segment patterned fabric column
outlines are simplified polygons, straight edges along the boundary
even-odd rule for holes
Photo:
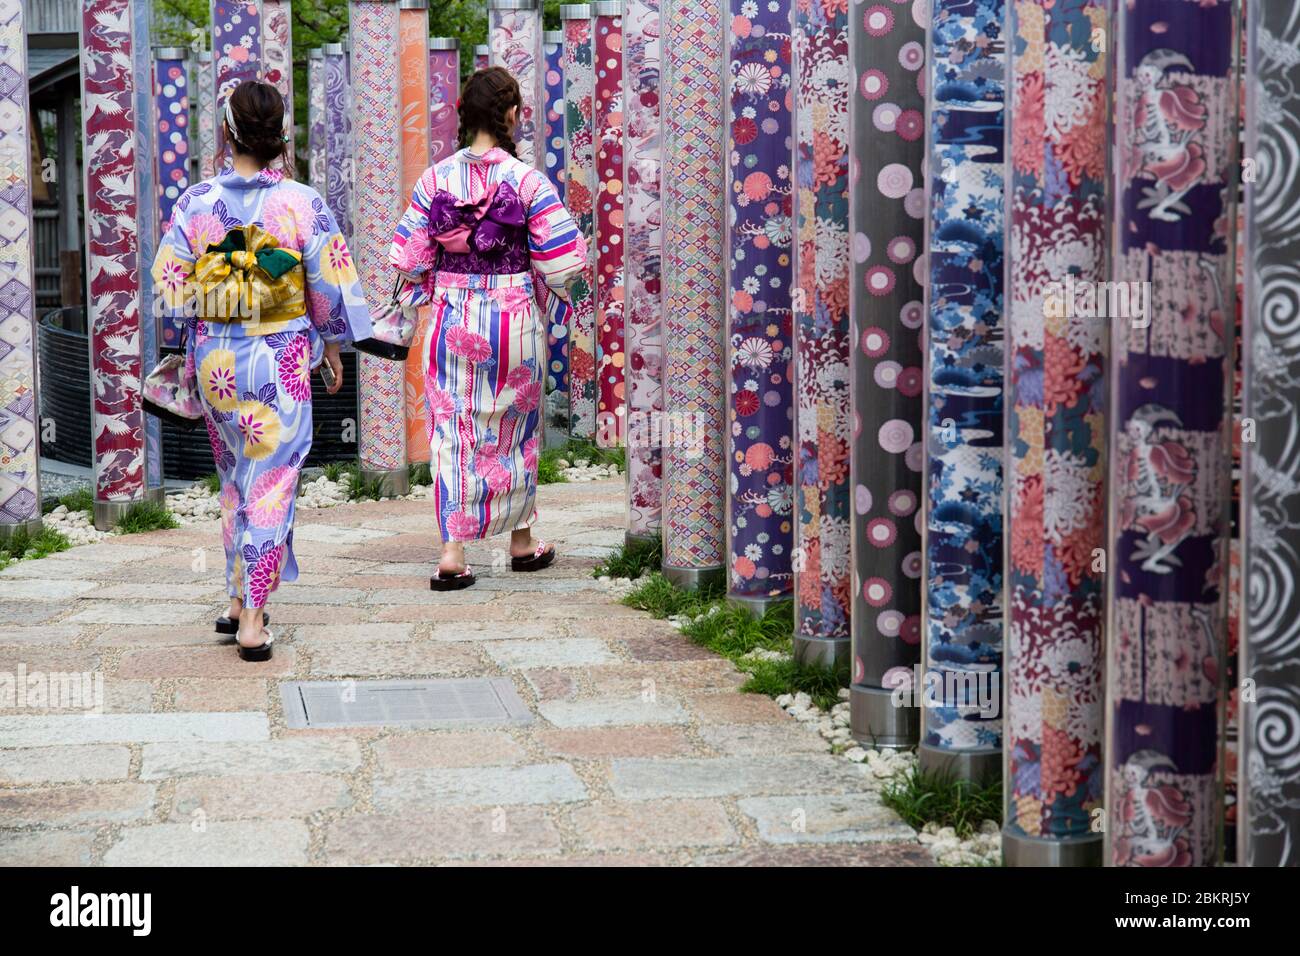
[[[609,0],[592,4],[592,52],[595,74],[593,110],[596,189],[595,212],[596,261],[595,288],[596,443],[602,447],[616,447],[622,443],[625,424],[624,341],[624,269],[623,122],[624,96],[622,82],[623,39],[622,22],[622,0]]]
[[[228,95],[242,80],[259,78],[262,58],[262,34],[260,10],[257,3],[246,0],[212,0],[210,20],[213,38],[214,112],[215,129],[219,129]],[[214,168],[218,170],[226,163],[227,154],[215,159]]]
[[[724,196],[717,180],[723,157],[723,98],[724,36],[720,4],[702,4],[687,0],[667,0],[663,7],[663,116],[664,384],[664,438],[663,572],[685,587],[723,582],[725,564],[725,464],[723,460],[725,338],[723,307],[725,283],[722,242],[725,220]]]
[[[159,47],[154,50],[153,78],[154,88],[154,108],[152,114],[156,122],[157,147],[156,151],[159,236],[169,228],[174,203],[189,186],[189,128],[190,106],[188,91],[188,51],[182,47]],[[175,347],[180,345],[181,322],[164,320],[161,324],[161,345]]]
[[[31,138],[23,0],[0,0],[0,71],[8,78],[0,89],[0,542],[15,532],[35,533],[41,526],[41,506],[38,467],[38,413],[34,340],[34,313],[31,206]]]
[[[287,146],[287,169],[295,170],[295,141],[292,46],[290,16],[290,0],[261,0],[261,13],[263,29],[261,79],[273,85],[280,91],[285,103],[285,133],[289,138]]]
[[[849,657],[850,567],[849,471],[850,467],[849,337],[848,128],[849,97],[852,84],[848,60],[847,2],[797,3],[794,14],[795,93],[795,262],[797,281],[794,303],[796,336],[795,423],[797,445],[795,569],[796,573],[795,656],[800,660],[838,666]],[[908,436],[901,429],[888,436],[889,449]]]
[[[566,301],[538,287],[546,305],[548,353],[546,380],[546,439],[549,444],[564,444],[569,440],[571,399],[569,391],[569,330],[572,318],[572,308]],[[563,31],[546,31],[544,35],[544,106],[543,139],[545,170],[561,201],[565,201],[566,155],[564,132],[564,79],[563,75],[564,35]]]
[[[1247,83],[1252,109],[1248,115],[1246,162],[1253,167],[1247,191],[1244,413],[1255,425],[1254,442],[1243,442],[1244,579],[1249,582],[1242,637],[1240,677],[1254,682],[1253,700],[1242,699],[1240,717],[1240,779],[1237,826],[1239,845],[1238,862],[1247,866],[1300,866],[1300,693],[1300,487],[1293,478],[1300,473],[1300,340],[1295,333],[1300,310],[1300,56],[1300,7],[1287,0],[1257,0],[1251,7]]]
[[[729,487],[727,512],[729,596],[761,613],[773,601],[791,597],[793,587],[793,415],[792,396],[793,326],[791,305],[793,184],[791,177],[793,99],[790,5],[729,0],[726,143],[727,258],[728,426]]]
[[[1009,865],[1100,865],[1103,836],[1093,817],[1103,798],[1102,725],[1104,709],[1103,642],[1104,575],[1096,557],[1105,544],[1105,321],[1075,314],[1074,289],[1090,290],[1106,280],[1106,46],[1094,41],[1107,35],[1106,0],[1066,6],[1049,0],[1021,0],[1011,8],[1011,88],[1008,93],[1012,140],[1008,259],[1008,428],[1009,640],[1007,648],[1007,757],[1004,856]]]
[[[143,377],[139,253],[139,232],[120,228],[120,222],[135,222],[141,210],[137,195],[135,97],[139,76],[131,66],[133,45],[131,0],[82,0],[80,34],[84,189],[86,216],[87,317],[92,365],[92,426],[96,502],[126,503],[143,499],[145,488],[145,425],[139,385]]]
[[[923,708],[922,765],[952,772],[958,779],[981,779],[1000,770],[1002,633],[1003,305],[1005,0],[936,0],[931,27],[931,92],[928,172],[930,179],[927,288],[929,373],[927,384],[929,509],[926,566],[925,673],[943,684],[936,705]],[[907,169],[883,170],[878,183],[887,194],[903,195],[922,186]],[[909,448],[916,436],[905,423],[880,438],[894,448]]]
[[[1112,537],[1108,550],[1109,620],[1108,846],[1111,864],[1128,866],[1207,866],[1218,862],[1220,816],[1218,719],[1224,659],[1230,443],[1231,317],[1233,309],[1232,208],[1237,142],[1235,3],[1196,4],[1182,0],[1141,0],[1120,7],[1114,31],[1117,47],[1115,224],[1112,275],[1130,291],[1130,307],[1112,320],[1110,422]]]
[[[342,44],[326,44],[324,48],[325,72],[325,97],[326,187],[324,195],[327,204],[334,214],[342,234],[351,243],[353,231],[352,226],[352,140],[348,54]]]
[[[922,444],[924,358],[925,206],[923,189],[926,20],[922,6],[908,3],[855,7],[849,23],[852,83],[850,123],[855,150],[850,169],[852,253],[850,372],[852,403],[852,668],[850,712],[854,738],[869,745],[897,748],[914,747],[919,737],[919,709],[894,706],[893,689],[910,684],[920,657],[921,616]],[[906,176],[914,184],[905,191],[898,188]]]
[[[350,6],[351,95],[355,187],[354,234],[351,240],[367,301],[376,307],[392,299],[394,277],[386,259],[393,228],[407,200],[402,191],[402,144],[398,47],[393,38],[399,37],[399,12],[397,0],[353,0]],[[383,477],[390,493],[401,493],[407,487],[405,365],[366,354],[358,354],[359,458],[362,474],[371,478]]]
[[[154,304],[151,265],[160,233],[157,157],[159,153],[150,28],[152,20],[152,0],[132,0],[132,35],[131,58],[136,79],[133,90],[135,131],[133,164],[136,180],[139,279],[140,362],[145,373],[158,363],[161,332]],[[145,485],[156,497],[162,494],[162,466],[161,423],[155,416],[145,415],[143,421],[145,436]],[[140,389],[143,379],[131,386]]]
[[[490,64],[490,46],[483,44],[475,45],[473,60],[473,68],[475,71],[487,68]]]
[[[561,7],[564,35],[563,79],[565,87],[566,205],[588,243],[590,260],[586,272],[572,284],[569,337],[570,434],[576,438],[594,440],[596,416],[594,264],[596,251],[594,233],[593,195],[595,187],[593,141],[593,104],[594,82],[591,8],[586,4],[568,4]]]
[[[215,174],[216,131],[214,77],[213,55],[209,50],[198,53],[196,74],[197,96],[197,115],[192,117],[194,126],[197,130],[197,143],[200,179],[210,178]]]
[[[516,148],[519,159],[544,170],[544,145],[541,141],[544,110],[542,14],[538,0],[488,0],[490,65],[506,67],[519,84],[523,104],[515,129]]]
[[[325,67],[323,50],[318,48],[309,51],[308,58],[308,181],[323,197],[327,191],[326,157]]]
[[[660,116],[661,0],[626,0],[624,23],[624,179],[625,251],[624,326],[626,359],[628,533],[631,538],[657,540],[661,533],[662,479],[662,376],[663,346],[661,312],[661,121]]]
[[[458,138],[458,118],[456,108],[460,87],[459,68],[460,62],[459,41],[453,38],[434,37],[429,40],[429,95],[431,140],[430,145],[430,163],[436,163],[456,151]]]
[[[401,203],[407,202],[420,177],[431,162],[429,19],[426,0],[401,0],[399,16],[399,39],[401,130]],[[427,410],[424,395],[424,342],[431,310],[425,306],[419,310],[419,323],[404,369],[403,385],[405,406],[406,453],[408,462],[427,462],[430,457]]]

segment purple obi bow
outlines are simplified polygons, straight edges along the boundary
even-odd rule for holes
[[[428,220],[430,235],[449,252],[463,254],[471,251],[483,256],[499,255],[512,245],[512,231],[525,227],[525,209],[514,188],[507,181],[491,184],[485,195],[476,202],[461,200],[446,190],[438,189],[431,198]]]

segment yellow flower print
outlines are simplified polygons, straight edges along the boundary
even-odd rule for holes
[[[237,405],[237,391],[235,369],[235,355],[231,350],[217,349],[210,352],[201,362],[198,373],[199,384],[209,404],[218,410],[224,412],[233,411]]]
[[[255,460],[261,460],[271,455],[280,443],[281,422],[277,411],[259,400],[247,400],[238,403],[237,418],[238,428],[245,438],[244,453],[246,457]]]
[[[169,244],[163,244],[160,249],[153,266],[152,276],[156,286],[162,296],[165,306],[169,309],[181,309],[185,304],[188,282],[192,268],[188,263],[177,256],[173,247]]]
[[[335,233],[328,238],[320,256],[320,265],[322,277],[326,283],[345,289],[351,286],[358,278],[354,261],[342,235]]]

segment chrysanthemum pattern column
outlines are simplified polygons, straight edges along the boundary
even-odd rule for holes
[[[1254,165],[1254,178],[1247,186],[1244,414],[1256,428],[1253,442],[1243,444],[1244,577],[1248,583],[1243,629],[1240,676],[1254,682],[1254,699],[1241,701],[1238,862],[1247,866],[1300,866],[1300,673],[1300,484],[1294,480],[1300,469],[1300,340],[1295,333],[1300,310],[1300,57],[1300,7],[1288,0],[1256,0],[1250,10],[1247,81],[1253,109],[1247,118],[1246,160]]]
[[[353,233],[352,218],[352,144],[350,72],[347,52],[342,44],[327,44],[324,48],[325,70],[326,175],[325,201],[335,216],[342,234],[351,243]]]
[[[114,509],[142,499],[145,492],[145,425],[140,392],[142,377],[139,236],[136,230],[123,230],[119,223],[136,221],[140,208],[137,196],[135,106],[137,75],[133,68],[130,0],[82,0],[80,30],[84,189],[86,208],[86,252],[88,323],[92,364],[91,417],[97,518],[102,511],[105,525],[112,523]]]
[[[0,0],[0,72],[12,79],[0,88],[0,223],[0,361],[0,541],[17,532],[35,533],[42,523],[38,465],[38,415],[35,356],[33,346],[35,328],[32,248],[29,104],[26,84],[27,66],[23,0]]]
[[[1100,865],[1103,836],[1095,818],[1103,797],[1102,726],[1104,710],[1103,649],[1103,569],[1098,559],[1105,544],[1105,322],[1075,311],[1076,294],[1106,280],[1105,166],[1107,45],[1096,42],[1107,31],[1106,0],[1069,6],[1046,0],[1020,0],[1011,11],[1011,87],[1008,94],[1012,139],[1012,183],[1007,260],[1009,310],[1008,425],[1009,642],[1006,651],[1007,707],[1007,771],[1004,855],[1010,865]]]
[[[662,480],[663,345],[661,313],[661,119],[660,114],[661,0],[626,0],[624,22],[624,172],[625,258],[624,309],[628,515],[628,535],[635,539],[658,539],[661,530]]]
[[[430,165],[430,91],[429,18],[426,0],[401,0],[399,15],[398,53],[399,59],[401,127],[401,204],[407,202],[424,170]],[[406,453],[408,462],[426,462],[430,457],[427,408],[424,396],[424,343],[431,312],[429,307],[420,308],[417,330],[404,366],[403,388],[405,405]]]
[[[596,416],[594,265],[596,252],[593,201],[595,186],[593,139],[593,112],[594,82],[591,10],[588,4],[568,4],[561,7],[564,36],[563,74],[565,89],[566,205],[587,241],[589,253],[588,269],[571,285],[571,309],[569,327],[570,434],[575,438],[594,439]]]
[[[211,178],[215,173],[216,139],[215,95],[213,56],[210,50],[198,53],[195,79],[197,90],[197,115],[193,117],[193,124],[197,131],[197,143],[200,179]]]
[[[727,521],[728,537],[728,596],[761,612],[773,601],[790,597],[793,586],[793,416],[792,393],[793,330],[791,295],[794,275],[792,257],[792,58],[790,9],[788,5],[729,0],[726,133],[727,277],[726,302],[729,380],[727,413],[729,473]]]
[[[1218,722],[1224,648],[1230,445],[1231,318],[1233,308],[1232,205],[1237,147],[1235,3],[1199,4],[1176,0],[1143,0],[1118,7],[1115,132],[1119,165],[1114,174],[1113,278],[1137,291],[1139,303],[1112,320],[1110,422],[1112,537],[1109,549],[1109,682],[1107,838],[1111,864],[1128,866],[1206,866],[1218,861],[1220,812]]]
[[[488,0],[490,65],[505,67],[518,82],[523,105],[515,127],[517,158],[540,169],[544,168],[544,149],[541,141],[543,112],[543,38],[542,15],[538,0]]]
[[[622,0],[607,0],[592,5],[592,52],[595,75],[593,109],[596,190],[595,205],[595,297],[596,443],[602,447],[616,447],[622,443],[625,420],[624,284],[625,270],[624,230],[623,59]]]
[[[325,67],[323,49],[311,49],[308,58],[308,183],[324,197],[327,188],[326,155]]]
[[[215,128],[220,129],[227,98],[237,85],[247,79],[258,79],[261,71],[262,49],[261,15],[258,3],[247,0],[212,0],[210,11],[213,59]],[[229,158],[228,143],[223,155],[215,158],[214,169],[219,170]]]
[[[726,399],[721,371],[726,360],[723,306],[725,284],[722,239],[725,221],[725,198],[716,181],[723,157],[723,102],[724,36],[720,5],[668,0],[663,7],[663,124],[664,408],[667,433],[664,442],[663,570],[670,579],[686,587],[722,582],[725,572],[725,465],[722,440]]]
[[[397,0],[353,0],[350,7],[350,26],[353,151],[355,183],[355,232],[351,240],[367,301],[377,306],[392,300],[394,276],[386,258],[393,227],[406,201],[402,192],[399,51],[393,40],[399,35],[399,12]],[[406,486],[405,365],[366,354],[358,355],[359,414],[358,437],[360,466],[364,477],[383,479],[390,493],[402,493]]]
[[[1003,324],[1005,0],[936,0],[931,25],[931,90],[928,170],[931,185],[927,287],[929,368],[927,385],[929,502],[926,565],[925,675],[941,684],[937,698],[923,709],[922,765],[966,779],[982,779],[999,771],[1002,740],[1001,693],[1003,554],[1002,522],[1004,333]],[[880,188],[901,195],[918,186],[910,170],[899,168],[881,174]],[[907,448],[915,438],[911,427],[902,422],[880,438],[888,447]]]
[[[152,114],[156,123],[156,185],[160,236],[169,227],[174,204],[189,186],[189,128],[190,106],[188,91],[188,61],[186,48],[156,47],[153,68],[154,101]],[[168,347],[180,345],[180,322],[162,320],[161,344]]]
[[[838,666],[849,657],[850,571],[849,473],[850,469],[849,335],[848,130],[849,96],[852,84],[848,60],[847,3],[797,3],[794,13],[795,97],[795,316],[796,532],[795,657],[800,660]],[[905,436],[898,434],[890,436],[891,445]]]
[[[295,168],[294,110],[292,46],[290,16],[290,0],[261,0],[261,11],[263,31],[261,78],[276,87],[285,102],[285,134],[287,138],[285,167],[291,171]]]
[[[547,443],[564,444],[569,440],[571,399],[569,392],[569,332],[573,310],[569,303],[544,288],[544,283],[537,283],[545,305],[548,356],[546,375],[545,421]],[[562,202],[565,198],[566,165],[564,131],[564,31],[546,31],[543,38],[544,69],[543,74],[544,87],[543,142],[545,171]]]
[[[855,149],[851,164],[852,283],[850,292],[852,428],[852,667],[850,713],[854,738],[874,747],[914,747],[919,737],[919,708],[895,706],[894,689],[911,683],[920,658],[923,495],[923,299],[926,282],[924,248],[925,201],[923,188],[926,18],[923,3],[855,6],[849,24],[853,86],[850,122]]]

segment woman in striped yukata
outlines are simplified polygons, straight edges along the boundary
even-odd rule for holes
[[[512,132],[522,103],[518,85],[506,70],[496,67],[476,72],[465,83],[459,105],[461,150],[424,172],[397,227],[390,254],[393,265],[407,281],[400,298],[408,305],[433,304],[432,325],[426,340],[425,377],[435,504],[444,550],[430,585],[435,591],[469,587],[475,579],[465,562],[463,543],[509,532],[513,570],[538,571],[553,562],[555,549],[533,536],[547,346],[544,321],[535,304],[537,280],[567,301],[567,282],[580,273],[586,260],[586,243],[544,173],[516,158]]]

